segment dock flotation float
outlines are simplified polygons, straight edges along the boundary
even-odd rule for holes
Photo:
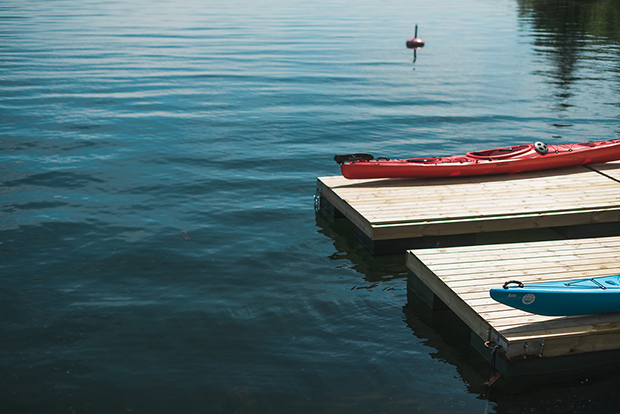
[[[551,145],[540,142],[486,150],[469,152],[463,155],[413,158],[401,159],[375,158],[370,154],[359,154],[337,155],[333,158],[340,164],[343,177],[350,179],[436,177],[450,177],[507,174],[609,162],[620,159],[620,140],[609,140],[607,141]]]

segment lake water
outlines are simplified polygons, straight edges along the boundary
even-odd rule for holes
[[[191,1],[7,0],[0,2],[0,412],[4,413],[423,413],[620,412],[616,388],[620,376],[586,375],[567,383],[543,385],[522,393],[486,392],[482,385],[490,367],[469,347],[468,336],[447,314],[435,314],[407,300],[404,255],[373,258],[355,242],[347,222],[332,223],[312,209],[317,177],[340,173],[332,158],[335,153],[366,152],[392,157],[448,154],[539,140],[552,143],[618,138],[620,109],[620,6],[614,1],[439,0],[434,2],[323,0],[310,2],[227,0]],[[415,54],[404,46],[417,23],[426,47]]]

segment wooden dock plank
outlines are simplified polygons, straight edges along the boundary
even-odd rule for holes
[[[598,223],[620,222],[620,162],[584,167],[574,167],[566,169],[498,176],[439,179],[394,179],[348,180],[340,176],[318,178],[323,197],[348,218],[371,240],[376,241],[514,230],[569,226]]]
[[[602,238],[535,242],[429,249],[410,250],[407,255],[407,267],[466,323],[483,340],[495,339],[503,344],[509,359],[517,357],[527,348],[523,344],[538,341],[541,355],[546,357],[615,349],[620,349],[620,313],[574,317],[556,317],[535,315],[509,307],[490,299],[489,288],[501,286],[506,280],[517,279],[525,283],[544,281],[567,280],[616,274],[620,274],[620,263],[617,259],[620,251],[620,236]]]
[[[620,181],[620,161],[615,161],[602,164],[598,164],[589,166],[591,169],[607,176],[615,180]]]

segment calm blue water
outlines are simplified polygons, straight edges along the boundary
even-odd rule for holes
[[[561,386],[542,386],[523,394],[486,394],[482,385],[489,368],[470,347],[468,336],[447,314],[430,315],[427,309],[407,301],[404,256],[373,258],[356,243],[348,223],[331,223],[312,209],[317,176],[339,174],[333,154],[361,151],[390,156],[438,155],[539,140],[550,142],[617,139],[620,101],[618,6],[611,2],[468,0],[358,2],[347,0],[305,2],[228,0],[191,1],[5,0],[0,2],[0,405],[2,413],[307,413],[620,412],[615,390],[619,377],[585,377]],[[404,46],[416,22],[428,46],[414,54]]]

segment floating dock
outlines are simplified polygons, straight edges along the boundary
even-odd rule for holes
[[[620,162],[604,164],[510,175],[440,179],[395,179],[349,180],[339,176],[318,178],[321,206],[335,216],[345,216],[356,226],[356,238],[374,254],[399,253],[411,248],[477,244],[486,243],[480,234],[553,228],[562,237],[584,237],[602,234],[620,234]]]
[[[620,350],[620,313],[615,313],[573,317],[557,317],[537,315],[518,310],[494,301],[489,294],[490,288],[501,287],[505,281],[516,280],[526,283],[577,279],[620,274],[620,236],[612,237],[563,240],[412,250],[407,253],[407,267],[410,272],[408,288],[430,305],[436,307],[438,302],[450,308],[472,331],[472,344],[487,356],[496,346],[501,359],[497,365],[499,371],[510,376],[531,372],[531,365],[524,371],[515,361],[532,360],[562,361],[561,357],[587,354],[591,355]],[[610,360],[598,357],[591,365]],[[576,365],[572,362],[563,369]],[[561,369],[556,365],[550,371]]]
[[[347,217],[355,226],[356,238],[374,254],[406,253],[406,265],[409,271],[408,290],[435,309],[447,307],[471,329],[471,343],[483,355],[495,361],[497,370],[507,376],[576,369],[613,361],[620,362],[620,313],[575,317],[553,317],[530,314],[493,301],[488,291],[511,279],[525,283],[564,280],[620,274],[620,161],[603,164],[522,174],[441,179],[394,179],[348,180],[340,176],[317,178],[321,209],[336,217]]]

